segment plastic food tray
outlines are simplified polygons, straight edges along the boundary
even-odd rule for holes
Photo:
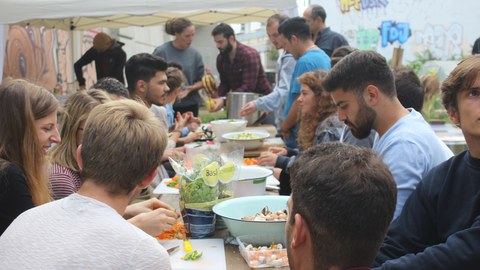
[[[239,245],[239,249],[241,254],[246,261],[249,267],[254,268],[281,267],[289,266],[288,261],[285,237],[284,235],[280,236],[276,235],[245,235],[243,236],[239,236],[236,238]],[[248,251],[246,247],[250,244],[255,248],[262,246],[270,247],[272,243],[277,244],[282,244],[283,249],[277,249],[249,250]]]

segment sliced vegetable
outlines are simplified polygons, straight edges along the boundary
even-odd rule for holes
[[[186,239],[186,236],[187,232],[184,224],[180,222],[174,224],[171,230],[164,231],[164,232],[156,236],[157,239],[161,240],[165,240],[182,239],[180,240]]]
[[[194,250],[194,251],[187,253],[186,254],[183,259],[184,260],[197,260],[202,257],[203,253],[203,252],[198,253],[197,250]]]
[[[178,175],[176,175],[171,179],[172,180],[164,183],[169,187],[176,188],[178,188],[179,187],[178,182],[180,178]]]
[[[258,165],[258,160],[255,158],[244,158],[243,165]]]
[[[190,241],[187,240],[183,242],[185,252],[189,253],[192,252],[192,247]]]

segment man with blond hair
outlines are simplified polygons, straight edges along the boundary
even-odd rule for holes
[[[82,168],[82,177],[83,183],[78,192],[63,199],[48,203],[25,212],[16,219],[0,238],[0,258],[2,258],[2,269],[24,269],[33,267],[39,269],[171,269],[167,252],[155,239],[138,228],[129,223],[122,217],[128,204],[143,189],[148,186],[156,174],[167,141],[167,137],[159,120],[143,105],[131,100],[121,100],[100,105],[93,109],[85,125],[83,144],[77,150],[78,165]],[[170,217],[172,223],[176,217]]]

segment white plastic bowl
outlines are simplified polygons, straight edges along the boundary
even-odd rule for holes
[[[287,203],[289,196],[278,196],[267,195],[263,196],[254,196],[235,198],[216,204],[213,208],[214,213],[221,217],[234,238],[242,235],[259,234],[272,234],[281,236],[285,234],[285,227],[286,221],[272,221],[268,222],[262,221],[252,221],[242,220],[241,218],[245,216],[252,216],[261,211],[266,205],[273,212],[283,210],[287,208]]]
[[[225,140],[222,136],[225,134],[230,132],[241,131],[245,130],[247,125],[247,120],[243,119],[224,119],[220,120],[215,120],[210,122],[211,126],[212,124],[212,129],[218,141],[223,142],[225,142]]]
[[[234,193],[234,197],[255,196],[264,195],[266,186],[267,178],[274,173],[270,170],[256,166],[242,166],[240,169],[239,177],[238,181],[233,181]]]
[[[245,150],[252,150],[260,148],[263,146],[264,140],[270,136],[268,132],[264,131],[250,130],[244,130],[246,131],[238,132],[232,132],[224,134],[223,133],[223,137],[226,141],[233,142],[240,144],[244,146]],[[234,138],[237,136],[243,133],[250,133],[257,136],[259,138],[251,139],[242,139]]]

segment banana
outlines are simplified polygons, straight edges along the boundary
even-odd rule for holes
[[[215,105],[215,101],[209,97],[205,102],[205,105],[206,109],[210,111]]]
[[[217,90],[216,89],[216,84],[215,80],[210,74],[206,74],[206,75],[202,77],[202,83],[206,92],[209,97],[211,97],[215,95]]]
[[[209,75],[210,88],[210,92],[211,90],[212,94],[215,94],[217,91],[215,78],[214,80],[213,76]]]
[[[208,95],[207,85],[206,78],[208,76],[204,76],[201,78],[202,82],[204,88]]]

